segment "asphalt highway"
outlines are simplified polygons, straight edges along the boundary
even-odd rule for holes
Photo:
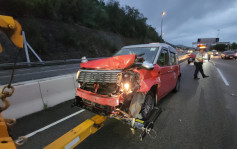
[[[138,138],[141,131],[137,130],[135,134],[132,134],[129,126],[123,124],[119,121],[112,119],[106,120],[104,127],[96,133],[92,135],[79,145],[77,148],[84,149],[90,148],[95,149],[115,148],[118,149],[130,148],[139,149],[147,148],[176,149],[237,149],[237,104],[237,60],[223,60],[218,57],[213,57],[211,61],[206,61],[203,65],[205,74],[211,77],[203,79],[199,73],[200,80],[193,80],[194,66],[191,62],[190,66],[186,61],[181,64],[182,78],[180,91],[176,93],[171,93],[161,100],[158,105],[163,111],[156,122],[154,127],[154,131],[141,142]],[[80,110],[78,107],[71,108],[70,105],[72,101],[68,101],[59,105],[17,120],[17,124],[13,128],[12,132],[15,139],[19,136],[26,135],[69,115]],[[52,127],[29,138],[27,143],[19,147],[21,149],[39,149],[44,147],[85,120],[92,117],[95,114],[85,111]]]
[[[40,79],[44,78],[57,76],[62,75],[70,74],[72,73],[76,73],[80,67],[80,63],[75,64],[57,65],[49,66],[45,66],[28,68],[18,69],[15,70],[13,83],[25,81],[35,80],[36,79]],[[13,70],[4,70],[0,71],[0,85],[3,85],[8,83],[9,82],[12,71]]]

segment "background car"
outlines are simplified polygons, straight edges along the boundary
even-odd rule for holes
[[[235,54],[234,53],[234,58],[237,59],[237,50],[234,50]]]
[[[217,52],[219,51],[213,50],[212,49],[213,56],[218,56],[219,53]]]
[[[189,50],[186,52],[191,54],[191,53],[195,51],[193,50]]]
[[[188,62],[189,65],[190,63],[195,61],[196,54],[199,52],[197,51],[194,52],[189,55]]]
[[[206,60],[208,59],[208,52],[204,52],[203,55],[203,59]]]
[[[233,51],[225,51],[221,54],[221,58],[224,59],[231,59],[235,58],[235,52]]]

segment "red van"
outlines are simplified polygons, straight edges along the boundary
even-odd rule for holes
[[[77,74],[77,78],[78,84],[76,101],[79,106],[95,113],[105,115],[110,117],[127,118],[136,118],[146,120],[151,114],[151,112],[160,99],[172,91],[179,91],[181,73],[180,72],[180,67],[176,50],[168,44],[162,43],[152,43],[150,44],[146,44],[126,46],[117,52],[113,57],[89,61],[85,59],[81,62],[81,67]]]

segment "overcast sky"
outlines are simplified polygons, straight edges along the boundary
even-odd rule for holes
[[[164,33],[163,38],[168,42],[175,44],[182,44],[188,46],[192,46],[192,42],[196,42],[198,38],[216,38],[219,30],[219,34],[218,36],[222,42],[237,42],[237,0],[117,0],[120,2],[121,6],[128,5],[137,9],[147,18],[148,18],[147,23],[153,26],[160,35],[161,17],[162,10],[166,12],[163,23],[163,31]]]

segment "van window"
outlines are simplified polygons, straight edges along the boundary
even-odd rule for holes
[[[171,65],[176,65],[177,63],[176,54],[172,52],[170,52],[170,55]]]
[[[169,66],[169,54],[167,49],[164,48],[162,49],[157,62],[159,66]]]

